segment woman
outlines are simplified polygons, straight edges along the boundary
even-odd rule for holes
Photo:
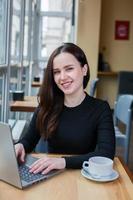
[[[19,143],[15,145],[17,157],[24,162],[25,152],[31,152],[35,147],[41,136],[48,142],[48,153],[73,154],[72,156],[65,156],[60,158],[56,158],[45,156],[34,163],[30,168],[30,172],[36,173],[40,172],[45,174],[53,169],[76,168],[81,168],[83,162],[93,156],[105,156],[113,159],[115,152],[115,137],[112,119],[112,116],[110,108],[107,102],[91,97],[84,91],[90,78],[89,66],[85,55],[81,48],[71,43],[65,43],[53,52],[49,59],[39,94],[40,103],[33,116],[27,133]]]

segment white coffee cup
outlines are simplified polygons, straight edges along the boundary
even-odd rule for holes
[[[84,161],[83,164],[83,169],[91,175],[96,178],[98,178],[108,176],[112,174],[113,170],[113,160],[110,159],[106,157],[96,156],[92,157],[87,161]]]

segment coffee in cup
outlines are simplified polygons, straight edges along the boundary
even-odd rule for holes
[[[96,178],[105,177],[111,175],[113,171],[113,160],[110,159],[110,158],[99,156],[93,156],[95,157],[91,157],[88,161],[84,161],[83,164],[83,169],[91,175]]]

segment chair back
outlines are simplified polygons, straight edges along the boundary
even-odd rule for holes
[[[133,99],[133,95],[120,95],[118,98],[117,102],[115,103],[114,116],[114,120],[116,140],[116,145],[119,146],[124,147],[124,159],[126,164],[128,163],[129,153],[130,138],[131,134],[131,130],[132,114]],[[117,122],[122,122],[125,126],[125,132],[121,131],[119,128],[119,123]]]
[[[41,137],[35,148],[35,152],[38,153],[48,153],[48,145],[47,141],[44,141],[44,138]]]
[[[90,90],[89,94],[90,96],[94,96],[96,89],[97,84],[99,80],[99,78],[95,78],[95,79],[91,81],[90,86]]]
[[[133,95],[123,95],[119,96],[118,100],[115,105],[114,116],[116,118],[125,124],[128,124],[129,123],[129,119],[131,112],[132,105],[133,101]]]

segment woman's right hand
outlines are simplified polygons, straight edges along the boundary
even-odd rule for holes
[[[18,161],[23,162],[25,162],[25,158],[24,160],[25,156],[25,150],[23,144],[19,143],[15,145],[15,148],[16,156],[18,160]]]

